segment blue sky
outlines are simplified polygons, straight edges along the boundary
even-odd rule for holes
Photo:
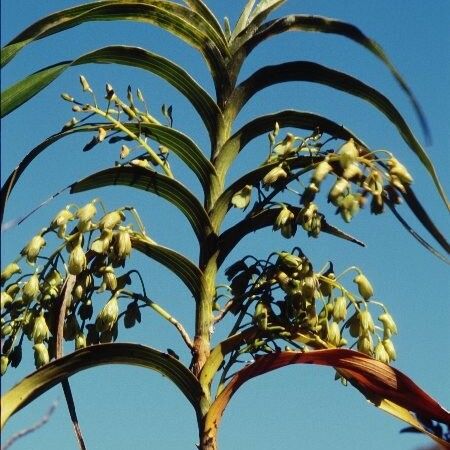
[[[377,218],[364,211],[348,226],[334,216],[332,222],[367,243],[364,249],[325,236],[313,241],[300,232],[289,242],[268,230],[249,237],[231,254],[229,262],[251,252],[261,258],[272,251],[300,246],[319,269],[330,259],[340,271],[351,265],[359,265],[374,283],[377,297],[389,307],[400,329],[395,342],[399,358],[394,364],[445,406],[450,407],[448,376],[450,372],[448,325],[450,321],[448,267],[416,243],[389,213]],[[403,425],[368,404],[356,390],[333,381],[333,372],[325,367],[289,367],[251,381],[240,390],[225,413],[219,438],[220,450],[292,448],[339,449],[414,449],[428,441],[420,436],[398,434]],[[427,148],[448,193],[448,177],[450,136],[447,111],[450,104],[450,61],[446,56],[450,45],[447,18],[450,14],[450,4],[444,0],[428,3],[417,0],[383,0],[378,2],[290,0],[273,17],[294,13],[320,14],[352,22],[381,44],[415,92],[430,123],[434,143]],[[153,372],[120,366],[109,366],[84,372],[71,379],[81,425],[90,450],[134,448],[194,449],[197,441],[195,419],[190,407],[166,379]],[[57,130],[73,115],[68,104],[59,99],[60,92],[80,93],[78,76],[83,73],[97,92],[102,93],[106,81],[124,94],[128,84],[142,89],[156,115],[163,103],[174,104],[174,125],[198,141],[208,154],[206,135],[193,110],[174,89],[146,73],[128,68],[105,66],[82,66],[68,71],[51,86],[2,122],[2,181],[29,150]],[[448,215],[427,174],[391,124],[376,110],[362,101],[324,87],[303,83],[291,83],[268,88],[244,108],[235,129],[251,118],[290,107],[320,113],[348,127],[372,147],[392,150],[414,175],[416,193],[441,229],[448,230]],[[44,66],[71,58],[105,45],[119,43],[138,45],[168,57],[184,67],[209,91],[213,86],[199,54],[155,27],[122,23],[90,23],[30,45],[2,71],[2,88]],[[263,65],[298,59],[315,61],[349,73],[378,88],[395,103],[422,142],[424,138],[410,104],[385,67],[367,51],[346,39],[312,33],[292,33],[265,43],[251,55],[243,70],[241,80]],[[2,266],[16,255],[22,247],[61,207],[72,202],[82,204],[99,194],[109,209],[126,204],[136,204],[153,239],[196,259],[196,249],[192,247],[192,231],[178,212],[147,194],[115,188],[77,196],[61,195],[20,226],[2,235]],[[118,153],[107,145],[84,155],[81,151],[86,139],[78,137],[59,142],[36,160],[17,185],[6,211],[6,221],[24,214],[53,193],[85,175],[114,164]],[[57,387],[12,418],[4,431],[4,437],[31,424],[41,417],[55,398],[61,401],[49,424],[14,445],[14,449],[77,449],[61,389]],[[150,296],[156,299],[192,330],[193,302],[179,281],[151,262],[145,275]],[[1,34],[2,46],[33,21],[55,10],[78,4],[69,0],[38,2],[31,0],[2,1]],[[121,341],[141,342],[159,349],[174,348],[186,363],[188,356],[176,332],[148,310],[139,328],[119,335]],[[266,137],[262,137],[240,155],[228,181],[261,162],[266,152]],[[216,0],[207,2],[219,18],[227,15],[233,24],[244,1],[225,2]],[[32,356],[29,352],[18,370],[10,370],[2,381],[2,389],[7,389],[33,369]],[[196,193],[200,188],[190,177],[186,183]],[[227,331],[216,330],[215,343]]]

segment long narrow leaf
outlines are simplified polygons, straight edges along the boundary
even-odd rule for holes
[[[371,103],[385,115],[396,127],[404,140],[420,160],[432,177],[438,191],[446,206],[450,208],[449,204],[434,167],[426,152],[411,131],[401,115],[388,98],[376,90],[357,79],[349,75],[312,62],[304,61],[295,61],[272,66],[267,66],[257,71],[240,85],[237,90],[235,99],[238,110],[255,94],[261,90],[274,84],[291,81],[305,81],[323,84],[359,97]]]
[[[280,210],[276,208],[264,210],[237,223],[222,233],[219,237],[219,255],[217,259],[219,267],[223,262],[231,250],[247,235],[265,227],[271,227],[275,222]],[[344,232],[336,227],[329,224],[324,217],[322,218],[321,225],[321,231],[332,235],[364,247],[364,243]],[[290,206],[289,208],[296,216],[299,212],[300,208]]]
[[[196,11],[205,21],[210,27],[214,29],[214,30],[220,38],[223,46],[226,47],[226,39],[223,31],[221,26],[216,17],[208,7],[202,0],[184,0],[185,3],[190,6],[192,10]]]
[[[166,176],[141,167],[126,167],[125,166],[111,168],[95,173],[73,184],[71,189],[71,193],[81,192],[101,187],[117,185],[128,186],[153,193],[167,200],[173,204],[183,213],[190,223],[195,233],[200,241],[204,235],[205,230],[210,228],[210,224],[208,216],[204,209],[195,196],[183,185],[177,181]]]
[[[202,273],[196,265],[184,256],[168,248],[159,245],[143,236],[132,235],[132,244],[135,249],[153,259],[166,267],[179,277],[181,281],[185,284],[192,294],[195,300],[198,300],[201,290],[201,285]]]
[[[414,94],[397,69],[392,63],[380,45],[374,40],[370,38],[354,25],[331,18],[321,16],[305,15],[291,15],[270,21],[264,24],[259,28],[257,33],[242,45],[247,55],[258,45],[265,40],[273,36],[289,31],[299,31],[329,33],[339,35],[348,38],[361,45],[367,49],[385,64],[410,100],[416,112],[425,134],[426,140],[430,141],[430,131],[424,114],[421,107]]]
[[[214,101],[185,70],[166,58],[137,47],[121,46],[108,46],[83,55],[75,60],[63,62],[41,70],[31,75],[6,89],[2,94],[1,105],[1,116],[4,117],[38,93],[71,66],[93,63],[113,63],[131,66],[147,70],[164,79],[184,95],[192,104],[203,120],[208,131],[212,136],[215,125],[216,119],[221,113]]]
[[[90,21],[128,20],[149,23],[160,27],[174,34],[193,46],[199,49],[213,66],[218,63],[211,58],[211,47],[215,46],[224,57],[227,53],[227,49],[223,40],[207,21],[198,14],[190,9],[176,3],[164,0],[144,0],[132,1],[102,1],[78,6],[54,13],[38,21],[23,31],[6,46],[2,49],[1,62],[3,67],[26,45],[32,42]]]
[[[173,382],[181,391],[193,406],[199,418],[200,416],[199,400],[202,394],[201,387],[192,373],[181,363],[172,356],[142,345],[123,343],[116,343],[91,346],[77,351],[50,363],[25,378],[4,394],[1,399],[1,424],[2,428],[10,417],[38,397],[63,380],[81,371],[102,365],[113,364],[125,364],[144,367],[161,373]]]
[[[214,401],[206,417],[204,429],[208,431],[210,436],[215,436],[223,413],[232,396],[245,382],[255,377],[291,364],[313,364],[331,366],[344,373],[346,378],[371,401],[375,401],[375,406],[379,406],[382,400],[386,400],[393,404],[424,417],[450,425],[450,413],[440,406],[437,402],[421,389],[409,378],[400,371],[361,353],[345,349],[328,349],[305,352],[278,352],[258,357],[255,362],[245,367],[236,374]]]

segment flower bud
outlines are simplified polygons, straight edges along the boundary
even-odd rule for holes
[[[124,259],[130,255],[132,247],[130,236],[129,228],[120,227],[119,231],[115,234],[115,246],[116,256],[120,259]]]
[[[319,186],[326,177],[332,170],[332,166],[329,164],[327,160],[324,160],[317,165],[314,171],[311,180],[312,184],[313,183],[317,186]]]
[[[21,269],[18,264],[13,262],[9,264],[2,270],[1,275],[1,281],[2,285],[14,275],[14,274],[21,273]]]
[[[343,177],[348,180],[351,180],[355,181],[360,180],[363,174],[362,170],[361,169],[357,163],[351,163],[351,164],[347,166],[343,172]]]
[[[365,334],[361,336],[360,336],[357,342],[357,347],[359,351],[366,354],[371,356],[373,352],[373,345],[372,338],[370,334]]]
[[[344,178],[337,178],[336,182],[335,183],[331,189],[328,196],[328,201],[337,206],[339,205],[339,200],[343,197],[345,192],[348,190],[349,182]]]
[[[94,202],[89,202],[84,206],[78,209],[76,213],[76,217],[79,221],[78,228],[81,232],[89,230],[91,223],[92,218],[94,217],[97,211]]]
[[[125,219],[125,214],[121,211],[117,211],[117,210],[111,212],[104,215],[100,221],[99,220],[98,226],[101,230],[108,229],[112,230],[114,228]]]
[[[72,313],[68,315],[64,324],[63,332],[63,336],[66,341],[70,341],[74,340],[77,334],[80,330],[77,319],[74,313]]]
[[[115,294],[105,305],[97,317],[95,324],[96,330],[101,333],[107,331],[111,331],[115,324],[118,318],[119,312],[118,300]]]
[[[34,352],[35,365],[37,369],[49,363],[49,355],[47,347],[42,343],[38,343],[33,346]]]
[[[280,252],[278,253],[279,257],[277,261],[277,265],[281,265],[292,269],[297,269],[301,266],[303,262],[301,258],[297,256],[291,254],[287,252]]]
[[[50,332],[45,319],[42,313],[35,319],[31,337],[36,344],[39,343],[43,342],[45,340],[50,336]]]
[[[105,285],[105,289],[112,291],[116,290],[117,286],[117,279],[113,268],[110,264],[109,266],[105,267],[103,271],[103,282]]]
[[[74,101],[74,99],[70,94],[66,93],[62,93],[61,96],[61,98],[65,100],[65,101],[72,102]]]
[[[0,309],[2,310],[9,307],[11,304],[13,300],[13,299],[7,292],[3,291],[2,291],[0,295],[0,304],[1,308]]]
[[[254,323],[258,326],[258,328],[262,330],[266,330],[267,329],[268,321],[268,313],[269,311],[266,303],[262,301],[260,301],[256,304],[255,309],[255,311],[253,319]]]
[[[9,356],[11,365],[13,368],[17,368],[19,365],[22,359],[22,349],[21,345],[16,345],[11,352]]]
[[[339,159],[340,164],[343,169],[345,169],[356,160],[359,155],[359,151],[355,144],[353,138],[352,138],[342,145],[338,151]]]
[[[370,172],[370,173],[363,182],[362,187],[373,195],[381,195],[383,191],[383,187],[382,178],[380,174],[377,170],[374,170]]]
[[[127,146],[124,143],[121,147],[120,155],[120,159],[124,159],[131,153],[131,149]]]
[[[293,151],[293,145],[295,141],[295,136],[291,133],[287,133],[285,139],[284,137],[283,141],[276,145],[273,150],[274,153],[279,156],[286,156]]]
[[[232,205],[237,208],[244,209],[248,206],[251,200],[252,185],[246,185],[240,190],[234,194],[231,200]]]
[[[344,296],[340,296],[335,299],[335,300],[333,304],[333,317],[336,322],[338,322],[342,320],[345,320],[347,315],[346,303],[346,299]]]
[[[383,345],[391,361],[395,361],[396,359],[396,352],[393,344],[391,340],[389,339],[384,339],[382,342]]]
[[[11,334],[13,330],[13,326],[12,328],[11,324],[6,324],[1,327],[1,336],[2,338],[7,336]]]
[[[348,223],[352,220],[353,216],[357,214],[359,210],[359,205],[358,198],[352,194],[347,194],[339,203],[339,211],[344,221]]]
[[[397,334],[397,327],[392,317],[389,313],[382,313],[378,318],[379,321],[383,323],[384,330],[385,334],[388,334],[389,336],[393,334]]]
[[[374,325],[372,317],[369,311],[367,310],[363,310],[359,312],[357,316],[359,321],[359,334],[360,336],[366,334],[375,332],[374,331]]]
[[[337,323],[333,321],[328,327],[327,338],[328,342],[336,347],[338,347],[340,343],[341,337],[340,331],[339,327]]]
[[[288,174],[281,163],[280,165],[275,167],[268,172],[264,177],[262,181],[263,186],[267,187],[270,186],[280,179],[282,179],[287,178]]]
[[[78,313],[81,320],[90,320],[93,314],[93,309],[92,302],[90,299],[83,303],[82,303],[79,309]]]
[[[374,356],[377,360],[386,364],[390,363],[390,358],[382,342],[379,342],[376,346],[374,352]]]
[[[392,157],[387,161],[387,165],[389,169],[389,173],[391,177],[395,177],[399,180],[401,184],[405,184],[409,185],[413,182],[413,178],[407,170],[405,166],[399,162],[396,158]]]
[[[78,350],[86,347],[86,338],[84,334],[81,331],[77,333],[75,337],[75,350]]]
[[[39,278],[37,274],[33,274],[28,280],[25,284],[22,291],[23,297],[25,301],[29,301],[37,297],[40,291],[39,286]]]
[[[84,92],[88,92],[92,93],[93,92],[88,82],[84,76],[82,75],[80,75],[79,80],[81,85]]]
[[[370,299],[373,296],[374,292],[372,286],[368,280],[364,275],[360,273],[355,277],[353,281],[357,284],[358,290],[360,295],[366,300]]]
[[[0,370],[0,374],[3,376],[6,372],[9,364],[9,359],[7,355],[1,355],[0,362],[0,366],[1,366]]]
[[[21,255],[25,256],[28,263],[34,265],[35,261],[41,250],[46,244],[44,238],[39,234],[32,238],[26,246],[21,250]]]
[[[105,228],[102,232],[99,238],[94,241],[91,246],[91,250],[92,250],[97,253],[101,254],[105,254],[108,252],[113,236],[113,232],[110,228]]]
[[[81,273],[86,267],[87,262],[86,261],[86,256],[80,244],[79,244],[71,251],[68,263],[68,272],[73,275],[77,275]]]
[[[101,126],[98,130],[98,133],[97,138],[98,142],[103,142],[107,135],[107,131],[102,127]]]

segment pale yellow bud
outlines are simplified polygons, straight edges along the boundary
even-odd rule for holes
[[[351,139],[342,145],[338,151],[339,159],[340,164],[343,169],[346,169],[349,165],[353,163],[359,155],[359,151],[352,137]]]
[[[12,303],[13,299],[11,296],[11,295],[4,291],[2,291],[0,295],[0,305],[2,310],[6,307],[10,305]]]
[[[287,178],[288,174],[287,173],[282,166],[283,165],[279,165],[269,171],[264,177],[262,181],[262,184],[266,187],[267,187],[275,183],[277,180]]]
[[[97,331],[101,333],[107,331],[111,331],[113,328],[118,318],[119,313],[119,309],[117,297],[113,296],[105,305],[98,315],[96,319],[95,326]]]
[[[398,333],[396,324],[395,323],[392,317],[389,313],[382,313],[378,318],[378,320],[382,322],[385,332],[389,332],[390,335]]]
[[[365,180],[362,185],[364,189],[372,193],[372,195],[377,195],[375,196],[381,195],[383,191],[383,187],[382,178],[380,174],[377,170],[373,170],[367,177]]]
[[[372,338],[370,334],[365,334],[361,336],[360,337],[357,342],[357,347],[359,351],[366,354],[371,356],[373,352],[373,345]]]
[[[381,341],[376,346],[374,352],[374,356],[377,360],[386,364],[390,363],[390,357]]]
[[[40,291],[39,286],[39,278],[37,274],[33,274],[28,280],[25,284],[23,288],[23,297],[25,301],[28,301],[34,299],[38,295]]]
[[[21,273],[21,269],[17,263],[10,263],[2,270],[1,275],[1,282],[2,284],[11,278],[14,274],[19,273]]]
[[[371,315],[369,311],[367,310],[363,310],[359,312],[357,316],[359,321],[359,335],[365,335],[363,334],[373,333],[375,328],[373,320]]]
[[[373,288],[368,279],[362,274],[358,274],[354,279],[353,281],[357,284],[359,293],[362,297],[366,300],[370,299],[373,295],[374,293]]]
[[[120,157],[122,159],[124,159],[130,154],[131,150],[128,146],[124,145],[121,146]]]
[[[6,373],[9,363],[9,359],[7,355],[1,355],[1,360],[0,358],[1,364],[0,373],[2,376]]]
[[[52,228],[60,227],[67,224],[70,220],[72,220],[74,216],[73,215],[69,210],[65,209],[59,211],[54,218],[51,223]]]
[[[35,236],[34,236],[21,252],[21,254],[25,256],[27,260],[27,262],[33,265],[35,262],[38,255],[41,250],[46,244],[44,238],[40,234]]]
[[[382,342],[383,345],[386,351],[389,356],[390,360],[395,361],[396,359],[396,352],[393,344],[391,340],[389,339],[384,339]]]
[[[33,346],[35,363],[36,368],[40,368],[40,367],[49,363],[49,355],[47,347],[42,343],[38,343]]]
[[[49,338],[50,332],[48,326],[44,317],[43,314],[42,314],[35,318],[32,334],[31,336],[33,340],[36,344],[39,343],[43,342],[45,340]]]
[[[106,138],[107,134],[106,130],[104,128],[100,127],[98,130],[98,134],[97,136],[98,142],[102,142]]]
[[[394,177],[398,178],[402,184],[410,184],[413,182],[413,178],[407,170],[405,166],[399,162],[396,158],[392,157],[388,160],[387,165],[389,169],[389,174]]]
[[[249,204],[251,199],[252,185],[246,185],[246,186],[234,194],[231,200],[232,205],[236,207],[236,208],[245,209],[248,205]]]
[[[339,211],[341,215],[345,222],[349,223],[352,219],[359,211],[359,206],[358,197],[351,194],[349,194],[340,200],[339,205]]]
[[[105,288],[108,290],[113,291],[117,288],[117,279],[112,266],[109,266],[104,269],[103,274],[103,283],[105,284]]]
[[[129,256],[131,252],[132,246],[129,229],[127,228],[122,228],[116,233],[115,242],[115,246],[116,254],[119,259],[124,259]]]
[[[346,303],[346,299],[344,296],[340,296],[335,299],[335,300],[333,304],[333,317],[336,322],[338,322],[346,319],[347,313]]]
[[[362,177],[363,173],[361,169],[358,164],[354,163],[352,163],[346,167],[343,173],[343,177],[348,180],[358,180]]]
[[[317,165],[312,176],[312,177],[311,181],[317,186],[319,186],[326,177],[332,170],[332,166],[329,164],[327,160],[324,160]]]
[[[86,267],[87,262],[86,260],[86,256],[81,245],[77,244],[70,254],[68,265],[68,272],[73,275],[77,275],[81,273]]]
[[[84,92],[88,92],[92,93],[93,92],[88,82],[84,76],[82,75],[80,75],[79,80],[81,85]]]
[[[76,336],[75,337],[75,350],[81,349],[86,347],[86,339],[85,335],[82,332],[78,332]]]
[[[339,326],[336,322],[333,321],[328,327],[327,339],[329,343],[337,347],[338,347],[340,343],[341,337]]]
[[[93,242],[91,246],[91,249],[95,252],[101,254],[106,254],[109,249],[113,236],[113,232],[110,228],[105,228],[102,232],[100,237]]]
[[[349,187],[349,181],[344,178],[338,178],[333,186],[330,191],[328,196],[328,200],[332,203],[337,206],[341,197],[343,197]]]
[[[76,217],[79,221],[79,225],[78,227],[81,231],[85,231],[89,229],[91,222],[92,219],[95,215],[97,211],[94,202],[89,202],[84,206],[78,209],[77,214],[76,212]]]
[[[276,145],[273,150],[276,155],[281,156],[286,156],[293,151],[293,145],[295,141],[295,137],[292,133],[287,133],[285,138],[284,138],[282,142]]]

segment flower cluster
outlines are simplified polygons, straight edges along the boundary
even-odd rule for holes
[[[120,315],[119,298],[126,298],[131,301],[124,313],[125,327],[129,328],[140,321],[140,313],[136,298],[124,288],[131,283],[130,271],[120,275],[116,272],[124,266],[132,251],[133,239],[143,235],[134,231],[131,225],[125,225],[126,213],[131,211],[139,224],[140,220],[133,208],[122,208],[106,213],[97,220],[97,201],[95,200],[79,208],[70,205],[56,214],[49,226],[32,238],[24,247],[19,258],[5,267],[1,273],[1,334],[2,340],[1,373],[5,372],[8,366],[17,367],[21,361],[23,340],[26,336],[33,344],[36,368],[48,363],[55,355],[59,315],[64,301],[65,312],[63,327],[63,338],[67,341],[74,341],[75,349],[83,348],[87,345],[115,340],[118,332],[118,320]],[[47,241],[51,242],[53,235],[57,236],[57,248],[48,256],[43,254]],[[94,304],[94,294],[107,293],[109,298],[102,308]],[[68,295],[66,289],[70,285],[71,291]],[[32,273],[27,273],[27,266],[31,268]],[[94,316],[94,309],[99,309],[98,314]]]
[[[241,322],[254,306],[251,322],[246,325],[258,327],[259,332],[258,337],[243,350],[253,353],[260,351],[273,351],[279,348],[278,341],[283,340],[289,345],[318,348],[343,347],[349,345],[349,340],[354,340],[350,347],[356,346],[358,350],[386,363],[396,359],[396,353],[391,337],[397,333],[396,324],[384,305],[373,298],[374,294],[372,285],[359,268],[351,267],[338,276],[334,274],[332,264],[327,271],[316,272],[308,258],[299,251],[294,252],[278,252],[265,261],[256,260],[253,264],[248,265],[245,258],[234,264],[225,272],[229,279],[233,306],[230,311],[239,315],[238,326],[243,326]],[[349,272],[354,272],[354,289],[348,289],[341,281]],[[374,322],[371,311],[374,307],[381,309],[378,319],[378,326]]]

